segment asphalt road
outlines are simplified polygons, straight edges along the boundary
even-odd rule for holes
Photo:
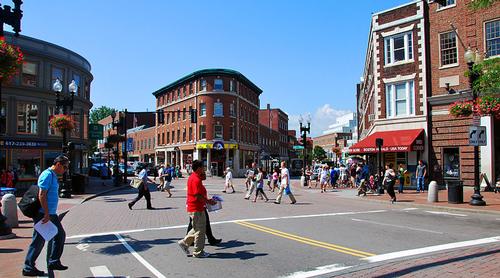
[[[474,213],[457,213],[413,207],[404,204],[376,203],[353,197],[354,191],[321,193],[316,189],[302,189],[295,185],[293,190],[299,203],[292,206],[286,196],[280,205],[260,200],[255,203],[243,199],[244,195],[243,180],[237,181],[237,194],[220,193],[224,185],[222,179],[211,179],[206,181],[209,194],[223,194],[223,209],[210,215],[215,236],[223,238],[223,242],[218,246],[208,246],[204,249],[212,254],[209,258],[201,259],[186,256],[175,243],[185,234],[188,217],[185,211],[185,180],[174,181],[173,198],[167,198],[165,193],[153,192],[153,205],[159,209],[153,211],[145,210],[145,201],[139,201],[131,212],[126,205],[135,195],[134,189],[121,190],[92,200],[72,209],[63,220],[68,237],[63,257],[63,263],[71,267],[68,271],[57,273],[57,277],[262,277],[295,277],[332,276],[343,269],[409,256],[431,256],[434,252],[484,244],[500,244],[500,220],[498,216]],[[275,197],[275,193],[265,190],[269,197]]]

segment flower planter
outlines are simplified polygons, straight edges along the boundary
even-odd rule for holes
[[[23,54],[19,47],[13,46],[5,42],[4,38],[0,38],[0,80],[8,80],[18,72],[19,66],[21,66],[23,62]]]
[[[472,101],[460,101],[452,104],[449,108],[450,115],[457,117],[467,117],[473,114],[473,107],[474,106]]]
[[[50,127],[62,133],[66,131],[70,132],[71,131],[75,128],[75,123],[73,119],[68,115],[60,114],[56,115],[50,117],[49,123]]]

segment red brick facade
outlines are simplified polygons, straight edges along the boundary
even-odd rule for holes
[[[288,160],[289,156],[288,155],[289,144],[288,135],[288,115],[280,109],[271,109],[269,103],[267,107],[268,108],[259,110],[259,123],[263,126],[271,129],[276,132],[276,137],[271,139],[278,142],[277,149],[275,153],[275,157],[278,157],[282,160]]]

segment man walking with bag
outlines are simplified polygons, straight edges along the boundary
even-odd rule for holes
[[[286,162],[282,160],[281,165],[281,183],[277,198],[276,199],[275,204],[280,204],[284,190],[286,193],[291,200],[291,204],[296,204],[296,200],[292,192],[291,191],[290,178],[288,169],[286,167]]]
[[[69,169],[69,159],[65,156],[61,155],[55,159],[53,165],[41,173],[38,179],[38,183],[39,191],[38,196],[41,207],[38,213],[33,219],[35,224],[40,221],[44,224],[50,221],[57,227],[58,231],[56,235],[49,241],[47,248],[47,264],[49,270],[65,270],[69,267],[62,265],[60,259],[63,252],[66,235],[59,218],[57,214],[57,210],[59,198],[58,193],[59,189],[58,178],[57,176],[62,174]],[[29,247],[22,272],[23,276],[45,276],[44,272],[37,269],[35,263],[43,248],[45,241],[41,234],[34,229],[32,241]]]
[[[138,178],[141,182],[141,184],[137,187],[139,191],[137,196],[133,201],[128,204],[129,209],[132,210],[132,208],[137,201],[138,201],[144,196],[146,200],[147,204],[147,209],[150,210],[154,210],[154,209],[151,204],[151,196],[147,183],[148,181],[152,183],[154,183],[155,182],[148,177],[146,168],[142,168],[142,169],[138,175]]]
[[[189,256],[189,247],[194,241],[194,247],[193,256],[197,258],[206,258],[210,254],[204,251],[206,227],[206,213],[205,209],[207,203],[212,205],[216,204],[216,201],[212,199],[208,199],[206,189],[203,185],[202,181],[206,179],[205,170],[201,160],[194,160],[192,166],[193,172],[189,177],[187,183],[187,211],[192,222],[193,227],[183,239],[178,241],[178,244],[185,254]]]
[[[252,163],[252,167],[248,172],[248,177],[247,177],[250,181],[250,186],[245,196],[245,199],[249,199],[253,192],[256,188],[256,177],[258,173],[258,170],[255,162]]]

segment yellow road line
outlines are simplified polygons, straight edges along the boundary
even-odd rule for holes
[[[333,244],[325,242],[318,241],[308,238],[302,237],[272,229],[267,227],[261,226],[256,224],[243,221],[237,221],[235,223],[246,227],[264,232],[278,236],[310,245],[327,249],[334,251],[347,254],[358,257],[363,257],[361,258],[368,257],[376,255],[374,254],[365,252],[348,248]]]

